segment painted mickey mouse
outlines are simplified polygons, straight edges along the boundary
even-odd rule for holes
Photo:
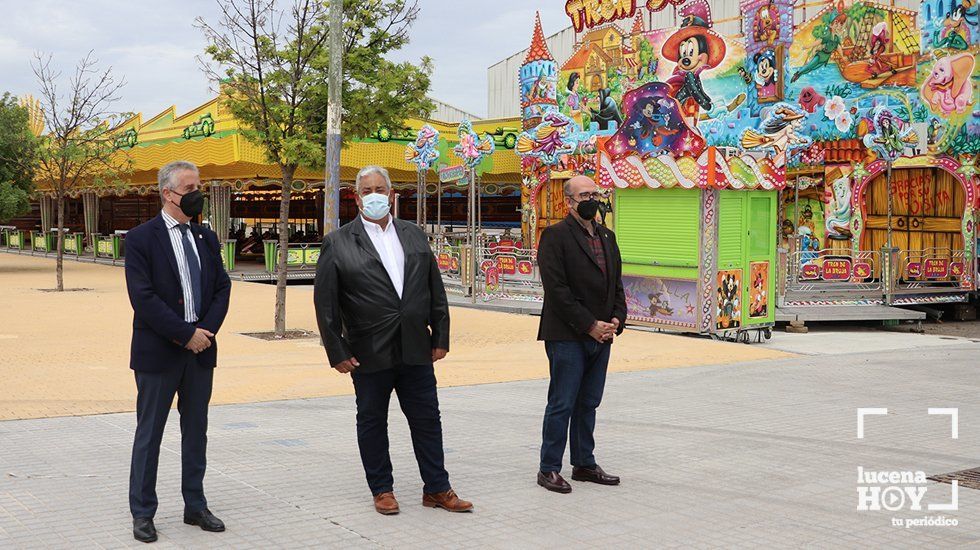
[[[662,57],[677,63],[673,73],[665,82],[671,87],[670,93],[681,105],[685,116],[693,126],[697,124],[699,108],[709,112],[712,107],[712,101],[703,88],[700,75],[703,71],[716,67],[725,58],[726,48],[724,40],[710,28],[710,15],[707,4],[702,1],[692,3],[685,7],[681,27],[666,40],[662,48]]]

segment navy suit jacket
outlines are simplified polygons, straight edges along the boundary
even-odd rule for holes
[[[130,368],[142,372],[162,372],[182,364],[188,352],[184,347],[194,334],[196,325],[184,322],[184,304],[176,257],[162,217],[158,216],[127,232],[125,240],[125,270],[128,292],[134,313]],[[214,232],[191,222],[191,229],[201,263],[202,288],[201,314],[196,326],[217,334],[225,318],[229,305],[231,283],[221,260],[218,239]],[[212,345],[196,356],[200,366],[216,367],[217,343],[212,338]]]

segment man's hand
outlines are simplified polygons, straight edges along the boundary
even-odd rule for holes
[[[603,343],[610,340],[614,337],[617,325],[611,323],[600,321],[596,321],[596,322],[592,329],[590,330],[589,335],[598,342]]]
[[[433,363],[438,361],[446,357],[448,350],[440,348],[432,348],[432,359]]]
[[[359,362],[354,356],[349,359],[341,362],[333,366],[339,373],[344,374],[350,373],[360,366]]]
[[[194,334],[184,347],[196,354],[200,353],[211,346],[211,342],[210,338],[214,337],[214,334],[207,330],[200,328],[196,328]]]
[[[614,332],[619,330],[621,324],[620,320],[615,317],[611,319],[611,322],[614,326]]]

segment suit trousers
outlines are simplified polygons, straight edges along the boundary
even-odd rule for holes
[[[163,372],[135,372],[137,390],[137,425],[133,447],[130,478],[130,507],[133,518],[153,518],[157,510],[156,482],[161,442],[171,406],[175,395],[179,398],[177,406],[180,416],[182,477],[182,491],[185,512],[196,512],[207,508],[203,487],[206,463],[207,425],[208,408],[213,386],[213,368],[199,366],[195,353],[185,350],[183,363]]]
[[[543,422],[543,438],[540,460],[540,471],[545,472],[561,472],[566,441],[570,451],[570,461],[573,466],[592,468],[597,465],[593,453],[595,446],[594,433],[596,418],[596,410],[602,399],[611,347],[611,343],[600,343],[590,339],[581,341],[546,341],[545,346],[550,365],[550,381],[547,404]]]
[[[438,493],[450,489],[449,478],[444,466],[444,457],[441,422],[433,364],[421,365],[400,365],[390,369],[365,373],[353,370],[352,378],[355,390],[357,411],[356,418],[358,444],[362,463],[370,490],[375,495],[393,490],[392,466],[389,453],[388,424],[388,410],[392,391],[396,392],[400,406],[408,421],[413,447],[426,493]]]

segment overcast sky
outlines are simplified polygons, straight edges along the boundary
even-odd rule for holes
[[[0,91],[38,94],[30,63],[34,51],[53,53],[56,65],[68,70],[89,50],[127,81],[117,110],[142,112],[147,119],[173,104],[181,114],[212,98],[212,92],[194,57],[203,51],[204,41],[192,24],[197,15],[216,22],[216,6],[214,0],[0,0]],[[540,8],[544,30],[547,36],[569,25],[563,10],[564,0],[420,0],[422,11],[412,30],[412,43],[392,56],[396,60],[417,60],[426,54],[435,60],[431,96],[482,117],[487,113],[487,67],[527,46],[531,36],[534,11]]]

